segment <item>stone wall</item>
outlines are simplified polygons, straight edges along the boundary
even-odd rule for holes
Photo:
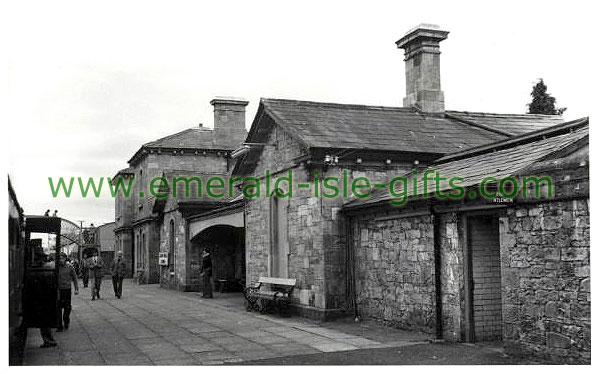
[[[158,255],[160,243],[160,235],[158,223],[154,220],[139,224],[133,227],[134,247],[134,252],[137,245],[140,247],[139,251],[142,255],[143,261],[138,261],[138,259],[134,257],[135,265],[134,269],[135,271],[134,276],[138,282],[143,284],[148,283],[152,284],[159,282],[159,276]],[[142,267],[138,266],[142,263]]]
[[[171,259],[172,263],[167,266],[160,266],[159,272],[160,274],[160,282],[162,286],[180,290],[185,288],[186,282],[186,272],[187,268],[186,263],[186,232],[185,221],[179,211],[175,210],[171,210],[164,213],[162,221],[160,225],[160,252],[166,253],[170,253],[171,237],[170,221],[174,222],[174,252]]]
[[[283,175],[287,176],[287,171],[292,170],[294,184],[307,183],[312,180],[304,167],[296,165],[295,159],[306,154],[305,148],[276,126],[270,134],[268,146],[264,147],[261,157],[252,174],[261,179],[261,197],[246,200],[246,259],[247,285],[256,282],[260,276],[270,276],[271,227],[270,216],[272,198],[265,197],[266,185],[264,178],[266,170],[270,171],[273,179]],[[293,296],[296,303],[321,309],[325,308],[323,249],[323,239],[321,221],[321,205],[318,197],[314,197],[308,189],[300,190],[295,189],[291,198],[286,199],[288,219],[287,223],[288,243],[288,277],[295,278],[297,282]],[[271,192],[275,186],[271,184]],[[282,185],[283,188],[287,190],[287,186]]]
[[[273,180],[288,173],[291,169],[294,187],[292,197],[283,200],[287,206],[288,264],[288,277],[297,279],[297,284],[293,295],[296,304],[302,306],[307,315],[314,317],[326,317],[324,313],[340,313],[348,307],[347,283],[347,235],[346,218],[340,214],[341,207],[350,198],[329,198],[324,196],[322,187],[315,195],[314,184],[314,171],[317,170],[321,184],[324,177],[333,177],[342,178],[342,170],[350,168],[348,176],[349,182],[358,177],[367,177],[373,184],[397,175],[404,174],[410,164],[375,167],[367,167],[359,165],[342,165],[310,168],[296,160],[301,157],[307,155],[307,150],[292,137],[275,125],[252,174],[261,179],[261,197],[246,200],[246,241],[247,283],[256,282],[260,276],[270,275],[269,265],[271,246],[271,213],[272,198],[265,198],[266,185],[264,178],[266,170],[270,171]],[[299,183],[309,183],[311,187],[306,189],[297,188]],[[274,190],[273,181],[269,189]]]
[[[210,152],[205,156],[201,154],[196,155],[192,154],[179,155],[164,152],[160,154],[155,153],[147,154],[138,164],[134,166],[134,179],[131,197],[134,202],[132,207],[134,212],[133,219],[134,221],[142,219],[153,215],[152,210],[152,204],[154,200],[150,193],[149,187],[151,182],[154,178],[161,177],[163,172],[175,170],[194,171],[209,173],[220,173],[224,174],[228,173],[227,166],[227,160],[223,154],[218,157],[216,153]],[[140,193],[143,193],[143,197],[140,197]],[[173,181],[168,181],[169,184]]]
[[[115,198],[115,234],[116,250],[122,252],[123,258],[127,265],[126,277],[133,277],[134,260],[133,241],[132,233],[133,205],[134,200],[131,196],[126,198],[122,193],[118,193]],[[127,186],[130,176],[128,175],[120,175],[123,179],[123,183]]]
[[[358,310],[363,317],[370,318],[399,327],[431,333],[435,331],[435,280],[434,233],[431,215],[427,214],[412,217],[380,220],[358,220],[355,225],[355,233],[354,244],[356,293]]]
[[[217,151],[197,154],[177,154],[165,152],[159,153],[153,150],[145,155],[138,163],[132,166],[134,179],[129,199],[122,198],[130,201],[119,201],[119,211],[116,218],[126,220],[130,215],[134,224],[144,219],[151,218],[158,220],[156,214],[152,212],[154,200],[150,193],[149,187],[153,178],[161,177],[165,171],[180,170],[198,171],[208,173],[219,173],[226,174],[228,170],[228,161],[223,151],[219,156]],[[158,254],[165,238],[164,233],[165,228],[163,224],[164,220],[160,219],[160,222],[153,221],[149,224],[138,224],[134,232],[139,233],[142,226],[146,237],[146,264],[145,274],[140,277],[140,282],[155,283],[161,282],[177,288],[183,280],[176,280],[174,275],[172,280],[166,280],[171,276],[168,270],[164,275],[158,264]],[[185,241],[181,241],[182,245],[177,245],[177,252],[182,255],[178,256],[185,261]],[[185,274],[187,267],[185,263],[178,263],[181,267],[177,273]],[[178,222],[178,231],[182,230],[182,223]],[[131,210],[131,215],[126,214],[125,209]],[[138,262],[134,257],[133,261]]]
[[[442,310],[442,326],[444,339],[451,341],[458,341],[465,340],[464,332],[465,316],[463,312],[464,306],[464,256],[459,234],[459,223],[458,214],[454,213],[447,213],[438,215],[438,233],[440,241],[441,270],[440,271],[441,288]]]
[[[132,194],[127,197],[124,196],[124,191],[119,188],[119,193],[116,194],[115,199],[115,229],[125,228],[130,228],[132,223],[133,215],[133,201]],[[131,176],[127,174],[128,175],[123,175],[119,174],[118,177],[122,178],[122,182],[125,187],[129,186]],[[133,188],[133,181],[132,183],[132,190]]]
[[[506,217],[500,222],[500,235],[502,274],[504,341],[508,351],[516,354],[531,353],[554,361],[590,363],[591,328],[590,299],[590,241],[589,198],[562,201],[546,202],[509,208]]]

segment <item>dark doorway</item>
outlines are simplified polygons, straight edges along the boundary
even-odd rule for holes
[[[242,291],[245,280],[245,240],[244,229],[225,225],[216,225],[208,228],[201,232],[192,239],[192,262],[201,264],[201,253],[205,248],[211,254],[213,271],[213,278],[215,291],[228,292]],[[194,269],[198,274],[194,276],[201,284],[202,280],[199,274],[201,270],[199,266]]]
[[[468,268],[470,274],[467,278],[469,303],[467,301],[469,324],[469,340],[480,341],[495,341],[502,340],[502,302],[499,234],[499,226],[497,217],[480,215],[466,217],[467,231]]]

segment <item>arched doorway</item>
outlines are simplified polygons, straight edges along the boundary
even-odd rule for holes
[[[200,232],[191,239],[191,251],[190,255],[192,263],[201,264],[201,258],[202,252],[205,248],[212,256],[214,291],[233,292],[241,292],[245,283],[245,241],[244,228],[237,227],[226,225],[216,225],[207,228]],[[191,270],[196,273],[192,277],[202,282],[200,275],[201,270],[198,266]]]

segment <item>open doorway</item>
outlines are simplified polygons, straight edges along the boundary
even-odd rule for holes
[[[196,263],[200,264],[202,251],[206,250],[211,254],[213,273],[214,290],[218,292],[241,292],[245,284],[245,241],[244,228],[240,228],[227,225],[216,225],[208,228],[199,233],[191,240],[192,248],[192,261]],[[198,267],[194,270],[198,273],[194,276],[201,282],[203,281],[199,275],[202,268]]]

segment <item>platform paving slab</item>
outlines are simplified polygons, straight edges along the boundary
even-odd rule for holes
[[[54,334],[59,346],[55,348],[40,349],[42,342],[38,329],[29,329],[24,355],[24,365],[202,365],[241,364],[290,356],[305,356],[334,352],[347,352],[374,347],[397,347],[424,343],[429,339],[428,335],[409,332],[369,323],[356,324],[352,320],[322,322],[296,317],[285,318],[246,311],[240,294],[216,294],[214,299],[201,299],[198,293],[185,293],[162,288],[157,285],[136,285],[127,279],[124,284],[124,294],[120,300],[114,297],[105,289],[100,300],[91,301],[88,291],[73,296],[72,322],[69,331]]]

